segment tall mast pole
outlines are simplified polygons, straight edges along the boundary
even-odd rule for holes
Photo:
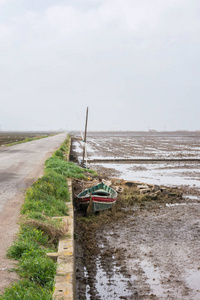
[[[85,131],[85,133],[83,143],[83,153],[82,168],[84,166],[85,152],[86,144],[87,130],[88,115],[88,108],[87,106],[86,116]]]

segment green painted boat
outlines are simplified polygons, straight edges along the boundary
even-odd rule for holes
[[[87,189],[80,193],[77,197],[81,205],[88,206],[92,212],[94,212],[108,209],[112,207],[115,203],[117,199],[117,192],[112,188],[106,185],[106,184],[102,182],[97,185],[91,187]]]

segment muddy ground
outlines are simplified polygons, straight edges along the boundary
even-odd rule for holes
[[[23,141],[28,138],[37,138],[43,136],[48,136],[52,134],[51,132],[13,132],[15,131],[10,132],[4,131],[0,131],[0,146],[6,145],[12,143]]]
[[[123,193],[119,197],[119,201],[115,209],[87,219],[83,218],[77,208],[76,235],[76,255],[77,299],[200,299],[200,191],[198,185],[193,185],[192,180],[190,185],[178,185],[177,194],[172,192],[166,196],[158,198],[154,200],[148,199],[130,201],[131,197]],[[102,177],[118,176],[120,185],[120,172],[112,168],[107,168],[103,166],[98,166],[98,170],[102,172]],[[199,137],[193,138],[195,150],[187,144],[187,156],[190,149],[192,154],[199,148]],[[173,149],[176,147],[173,138]],[[172,147],[168,139],[169,149]],[[123,201],[128,199],[128,204]],[[199,177],[197,164],[196,169]],[[177,140],[180,142],[181,137]]]

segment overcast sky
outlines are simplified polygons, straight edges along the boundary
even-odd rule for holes
[[[84,123],[86,107],[89,106],[89,130],[146,130],[150,129],[163,130],[196,130],[200,129],[199,117],[200,113],[200,0],[50,0],[0,0],[0,124],[2,130],[17,130],[80,129]]]

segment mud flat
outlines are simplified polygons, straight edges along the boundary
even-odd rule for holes
[[[199,167],[198,163],[189,163],[152,164],[140,163],[128,165],[116,164],[93,165],[92,167],[101,172],[102,177],[119,177],[118,185],[122,179],[139,181],[159,185],[163,190],[173,188],[177,193],[168,191],[168,195],[154,199],[144,199],[140,201],[131,200],[131,195],[124,194],[120,197],[119,205],[115,211],[105,212],[100,215],[86,221],[81,216],[77,214],[77,241],[76,245],[77,257],[76,275],[77,279],[77,299],[200,299],[200,200]],[[199,134],[194,133],[190,135],[180,133],[180,136],[157,136],[139,136],[132,133],[127,136],[123,136],[119,133],[114,136],[110,134],[89,137],[88,144],[88,158],[97,157],[125,157],[124,153],[135,156],[134,149],[143,149],[142,154],[136,153],[140,157],[146,156],[151,144],[153,158],[159,149],[161,158],[167,154],[173,157],[199,157],[200,139]],[[78,157],[81,152],[80,141],[75,140],[73,149]],[[124,205],[124,198],[129,199],[129,205]]]
[[[23,141],[26,139],[32,139],[50,135],[54,133],[52,132],[24,132],[26,131],[21,132],[17,131],[18,132],[10,131],[0,131],[0,146],[6,146],[7,144],[19,142]]]

